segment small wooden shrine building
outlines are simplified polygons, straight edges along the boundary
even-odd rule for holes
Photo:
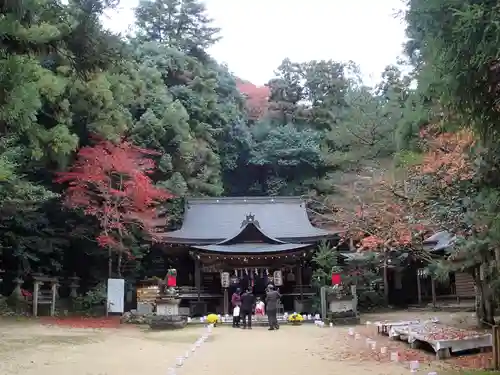
[[[230,309],[230,296],[237,287],[243,289],[251,285],[256,296],[263,296],[267,285],[271,282],[281,289],[285,310],[307,312],[312,308],[305,305],[305,297],[314,295],[311,286],[312,270],[309,263],[315,246],[320,240],[336,240],[338,233],[314,227],[308,217],[304,200],[299,197],[229,197],[225,198],[192,198],[187,201],[182,227],[178,230],[164,234],[161,241],[174,252],[186,254],[190,259],[194,277],[183,277],[183,273],[190,273],[190,267],[178,267],[178,283],[184,306],[192,316],[209,312],[228,313]]]

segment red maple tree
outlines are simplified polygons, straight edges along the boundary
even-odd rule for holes
[[[354,209],[350,210],[342,209],[340,219],[346,231],[345,235],[354,240],[357,244],[358,250],[384,250],[404,247],[410,245],[415,234],[423,231],[425,227],[422,223],[422,213],[410,198],[395,190],[394,186],[386,180],[374,178],[361,194],[351,197]]]
[[[467,155],[468,149],[474,144],[475,140],[473,133],[468,129],[463,129],[457,132],[440,132],[438,127],[429,126],[421,130],[420,135],[422,145],[425,150],[420,161],[408,168],[405,181],[391,181],[383,178],[372,178],[370,183],[363,193],[356,196],[356,207],[355,212],[348,212],[343,215],[344,226],[352,238],[358,241],[359,249],[368,250],[387,248],[399,248],[410,245],[414,242],[416,238],[423,239],[422,233],[430,234],[434,228],[426,209],[426,196],[431,190],[434,195],[438,191],[443,193],[451,185],[456,181],[470,179],[473,172],[472,164]],[[408,193],[404,187],[407,183],[418,187],[416,192]],[[422,182],[422,177],[430,175],[433,177]]]
[[[83,209],[85,214],[97,218],[101,230],[96,239],[99,245],[108,249],[128,253],[123,244],[123,239],[129,234],[132,227],[139,227],[145,231],[154,238],[156,220],[158,216],[157,207],[159,203],[173,197],[170,193],[154,186],[149,176],[155,169],[155,162],[146,156],[157,153],[139,148],[126,141],[115,143],[104,140],[99,140],[94,146],[84,147],[79,150],[77,158],[70,171],[58,173],[54,182],[68,185],[64,195],[65,203],[67,207]]]
[[[475,138],[473,132],[469,129],[462,129],[457,132],[439,132],[438,128],[431,126],[420,131],[420,138],[425,144],[426,150],[422,162],[414,167],[414,171],[422,174],[433,175],[435,181],[439,181],[443,185],[450,184],[458,180],[466,180],[471,178],[473,173],[473,167],[471,161],[468,156],[468,150],[475,145]]]
[[[246,100],[246,104],[247,112],[249,119],[254,120],[258,120],[267,112],[269,105],[268,100],[269,102],[270,91],[267,86],[257,86],[249,82],[238,79],[236,83],[239,91],[245,96]]]

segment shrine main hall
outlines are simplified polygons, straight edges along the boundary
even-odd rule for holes
[[[185,314],[193,316],[205,314],[210,312],[230,313],[229,298],[236,288],[244,289],[251,285],[256,296],[263,296],[267,285],[272,281],[280,290],[285,311],[311,312],[312,308],[312,296],[316,294],[312,287],[312,274],[313,268],[311,262],[313,252],[319,241],[327,240],[334,241],[338,240],[338,232],[321,229],[312,225],[307,214],[306,202],[299,197],[226,197],[222,198],[191,198],[186,201],[183,223],[179,230],[161,234],[161,242],[166,249],[166,253],[175,255],[177,262],[171,265],[177,269],[177,283],[182,300],[181,307]]]

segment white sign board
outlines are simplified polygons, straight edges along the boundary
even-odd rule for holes
[[[125,283],[124,279],[108,279],[107,290],[107,304],[109,313],[124,313],[124,301],[125,287]]]

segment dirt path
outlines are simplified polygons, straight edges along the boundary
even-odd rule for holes
[[[207,342],[205,347],[198,351],[193,358],[188,359],[183,367],[179,370],[178,374],[214,375],[218,374],[231,375],[255,375],[259,373],[268,374],[302,375],[306,374],[323,375],[342,375],[346,374],[357,375],[394,375],[407,374],[408,370],[401,366],[391,363],[364,363],[357,360],[347,360],[341,358],[344,347],[346,328],[328,328],[320,329],[311,325],[306,325],[299,327],[283,327],[278,331],[269,332],[264,328],[255,328],[251,331],[226,328],[217,329],[211,342]],[[246,362],[248,366],[241,365]]]
[[[136,375],[145,373],[167,375],[167,369],[175,364],[175,358],[191,350],[194,342],[205,332],[203,328],[187,328],[181,331],[153,332],[132,328],[97,330],[73,329],[18,324],[13,327],[0,325],[0,375]],[[259,373],[267,374],[302,375],[306,374],[325,375],[347,374],[356,375],[394,375],[407,374],[409,370],[402,365],[386,362],[363,361],[349,354],[358,349],[352,347],[352,341],[346,340],[346,328],[318,328],[314,326],[306,325],[299,327],[283,327],[278,331],[270,332],[259,326],[250,331],[221,327],[215,328],[212,337],[190,356],[181,368],[176,369],[177,375],[255,375]],[[418,373],[427,374],[426,368]]]

